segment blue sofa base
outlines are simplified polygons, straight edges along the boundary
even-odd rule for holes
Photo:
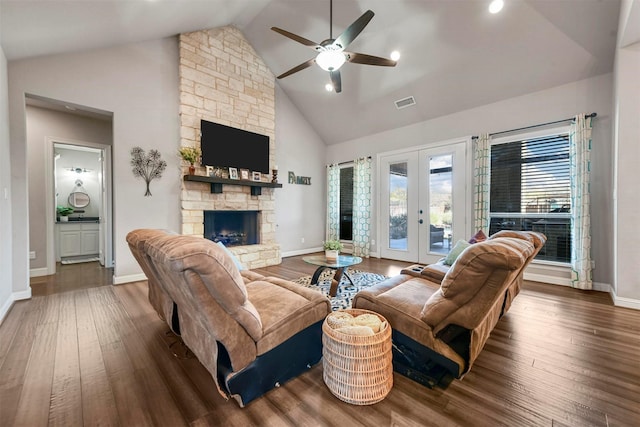
[[[228,394],[236,399],[242,407],[274,388],[310,369],[314,365],[322,359],[322,320],[306,328],[266,353],[257,357],[253,362],[239,372],[232,373],[230,360],[227,352],[222,344],[218,342],[218,381]]]

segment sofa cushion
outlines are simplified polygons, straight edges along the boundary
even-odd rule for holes
[[[444,264],[444,258],[436,263],[428,265],[421,271],[421,276],[429,280],[437,283],[441,283],[451,266]]]
[[[189,269],[200,275],[204,284],[210,293],[229,315],[242,325],[250,336],[257,342],[263,335],[261,319],[256,309],[248,299],[245,284],[233,261],[224,250],[208,239],[192,236],[168,236],[154,239],[146,243],[146,250],[156,263],[163,263],[176,273],[182,274]]]
[[[455,262],[458,257],[470,244],[466,241],[462,240],[458,240],[453,248],[445,258],[443,262],[446,265],[451,266]]]
[[[471,244],[482,242],[488,239],[487,238],[487,237],[483,231],[484,230],[478,230],[471,238],[468,242]]]
[[[324,319],[331,311],[330,300],[319,291],[307,288],[286,280],[273,277],[267,277],[262,280],[255,281],[247,284],[248,297],[258,312],[262,321],[263,329],[263,335],[256,343],[258,355],[264,354],[298,332],[311,325]]]
[[[240,274],[245,284],[245,285],[253,281],[260,280],[261,280],[265,278],[265,276],[247,269],[243,270],[240,270]]]
[[[222,242],[216,242],[218,246],[222,248],[229,256],[233,261],[239,271],[245,270],[245,268],[242,264],[238,259],[235,254],[230,251]]]

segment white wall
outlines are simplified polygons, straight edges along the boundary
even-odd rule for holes
[[[640,309],[640,280],[638,265],[640,261],[640,247],[638,243],[640,236],[640,198],[638,194],[638,183],[640,176],[638,169],[638,161],[640,154],[640,43],[638,36],[640,25],[640,2],[627,0],[621,3],[620,29],[627,29],[624,34],[619,34],[618,40],[627,43],[617,48],[614,71],[615,79],[615,94],[614,102],[615,116],[614,137],[616,152],[615,163],[616,193],[615,204],[616,220],[615,243],[615,282],[616,303]]]
[[[13,290],[12,281],[12,219],[11,212],[12,204],[11,181],[10,145],[9,128],[7,62],[0,40],[0,323],[5,316],[13,301],[12,294]]]
[[[46,267],[46,251],[47,245],[46,234],[46,221],[52,219],[53,212],[49,216],[46,212],[46,179],[45,175],[46,147],[48,137],[111,145],[112,139],[112,125],[111,120],[100,120],[42,108],[27,106],[26,111],[26,118],[27,158],[29,174],[29,231],[30,237],[29,250],[36,252],[36,258],[30,261],[30,269]],[[58,199],[66,206],[66,197],[73,187],[75,178],[66,186],[58,189],[65,194]],[[96,211],[93,213],[86,212],[85,216],[97,216],[97,205],[93,203],[87,209]],[[97,182],[97,167],[95,160],[92,167],[85,166],[93,170],[94,181]],[[91,199],[95,200],[99,199],[99,194],[95,193]],[[68,159],[63,159],[58,164],[63,166]]]
[[[16,168],[12,180],[14,195],[14,233],[13,241],[14,269],[13,280],[17,289],[27,289],[29,284],[27,263],[29,243],[27,202],[28,198],[25,119],[25,93],[86,106],[113,113],[113,173],[115,278],[138,274],[141,270],[126,245],[125,236],[132,229],[144,227],[179,230],[180,163],[176,154],[179,143],[178,108],[177,37],[77,53],[40,57],[10,62],[9,67],[9,94],[12,164]],[[132,176],[130,164],[130,151],[135,145],[147,150],[154,148],[159,150],[168,166],[162,178],[151,181],[152,197],[144,197],[145,182]]]
[[[325,174],[325,158],[326,148],[325,144],[278,85],[276,83],[276,161],[279,168],[278,181],[283,184],[283,189],[275,189],[276,201],[276,215],[277,221],[276,240],[280,245],[283,256],[304,253],[315,248],[320,248],[324,237],[326,207],[325,206],[326,183]],[[297,175],[311,177],[311,185],[288,184],[288,171],[292,171]]]
[[[609,285],[613,282],[613,246],[611,237],[613,233],[612,166],[612,140],[611,136],[612,116],[612,73],[513,98],[419,123],[328,147],[326,163],[345,161],[368,155],[375,157],[377,153],[442,141],[486,132],[490,133],[513,129],[572,117],[579,113],[597,112],[598,118],[594,121],[592,163],[592,205],[599,209],[592,209],[593,239],[593,256],[596,262],[594,281]],[[377,216],[373,216],[373,235],[375,239]],[[378,251],[373,246],[371,251]]]

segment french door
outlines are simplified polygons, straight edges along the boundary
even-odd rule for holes
[[[469,235],[469,227],[467,223],[469,208],[466,149],[468,141],[462,141],[440,146],[379,156],[380,171],[378,187],[380,191],[380,257],[426,264],[433,263],[447,254],[457,240]]]

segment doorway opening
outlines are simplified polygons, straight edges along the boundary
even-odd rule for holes
[[[113,138],[113,113],[92,108],[27,94],[25,100],[27,135],[27,160],[29,171],[29,185],[30,277],[54,275],[62,262],[69,264],[97,260],[102,268],[113,268],[112,180],[111,149]]]
[[[429,264],[436,262],[450,251],[453,242],[469,234],[469,225],[467,220],[470,216],[470,184],[467,172],[469,166],[466,154],[470,139],[445,141],[437,144],[378,154],[378,186],[380,193],[378,239],[381,245],[380,254],[384,258]]]

